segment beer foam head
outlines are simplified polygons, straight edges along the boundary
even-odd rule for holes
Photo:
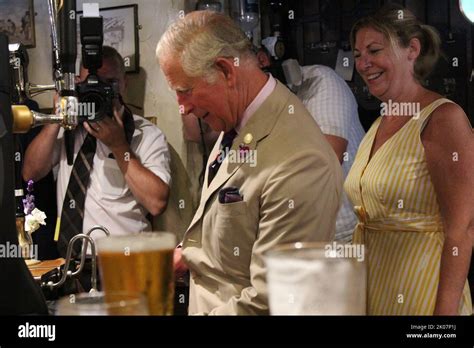
[[[123,252],[127,250],[131,252],[138,252],[174,249],[177,244],[175,235],[168,232],[159,232],[153,233],[140,233],[123,236],[114,236],[102,238],[97,240],[98,252]]]

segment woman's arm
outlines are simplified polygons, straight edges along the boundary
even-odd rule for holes
[[[449,103],[441,106],[433,112],[430,120],[422,134],[422,142],[424,146],[428,168],[437,196],[438,202],[443,220],[445,239],[441,259],[439,284],[434,314],[439,315],[456,315],[469,269],[474,237],[474,139],[470,124],[463,110],[457,105]]]

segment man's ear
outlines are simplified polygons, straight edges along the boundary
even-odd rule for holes
[[[409,49],[408,57],[412,60],[416,60],[420,54],[421,50],[421,44],[418,38],[412,38],[409,43],[408,49]]]
[[[259,66],[261,69],[269,67],[271,64],[271,60],[267,54],[262,50],[259,50],[256,55],[258,62],[259,62]]]
[[[229,57],[231,58],[222,57],[218,57],[215,61],[215,66],[219,73],[225,78],[226,84],[230,87],[234,87],[236,84],[236,70],[240,62],[237,58]]]

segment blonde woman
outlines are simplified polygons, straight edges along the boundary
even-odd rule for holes
[[[421,24],[406,8],[383,8],[376,14],[359,20],[352,29],[351,38],[357,70],[369,88],[370,93],[382,101],[382,115],[374,123],[361,144],[345,183],[345,189],[360,219],[353,237],[354,243],[365,243],[368,254],[368,315],[438,315],[472,314],[472,306],[467,277],[473,244],[472,235],[474,216],[474,142],[470,124],[461,107],[424,87],[422,83],[434,66],[440,54],[440,39],[434,28]]]

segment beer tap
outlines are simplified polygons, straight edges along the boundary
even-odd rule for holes
[[[71,238],[69,242],[66,254],[66,259],[64,267],[64,270],[60,279],[56,284],[51,281],[42,284],[43,287],[48,287],[51,289],[60,287],[65,283],[68,277],[76,277],[83,271],[86,259],[86,255],[89,241],[91,244],[91,288],[90,292],[97,291],[97,267],[96,246],[94,241],[90,235],[94,231],[99,230],[103,231],[106,236],[110,236],[109,230],[103,226],[96,225],[84,234],[78,234]],[[73,247],[76,241],[81,239],[85,240],[83,242],[79,267],[74,271],[69,270],[71,261],[73,261],[72,253]]]
[[[62,75],[60,55],[59,36],[59,32],[56,20],[58,16],[57,12],[58,10],[57,5],[58,5],[56,0],[48,0],[48,11],[51,28],[52,49],[53,53],[53,79],[55,82],[55,89],[60,92],[61,88],[61,83]]]
[[[92,232],[96,230],[100,230],[104,232],[107,237],[110,236],[110,233],[108,229],[103,226],[99,225],[96,225],[90,229],[90,230],[85,234],[90,236]]]
[[[82,247],[81,256],[79,267],[76,271],[71,274],[72,277],[82,272],[85,263],[88,246],[88,241],[92,240],[91,244],[94,244],[91,247],[91,254],[92,264],[97,264],[96,257],[95,248],[95,242],[90,238],[85,238],[85,240]],[[86,236],[90,236],[93,231],[99,230],[103,231],[106,236],[107,237],[111,236],[109,230],[103,226],[99,225],[94,225],[90,230],[85,233]],[[91,277],[91,284],[93,285],[91,291],[95,291],[97,282],[97,272],[93,267]],[[72,238],[67,249],[72,248],[72,243],[73,245]]]
[[[80,239],[84,239],[91,243],[91,252],[95,257],[95,244],[93,240],[89,235],[83,234],[77,234],[69,241],[64,268],[64,270],[60,279],[57,283],[50,282],[40,284],[44,287],[48,287],[51,289],[57,288],[63,285],[66,281],[68,277],[74,277],[78,275],[82,270],[84,265],[85,259],[85,254],[81,254],[81,260],[80,267],[75,271],[69,270],[69,266],[72,259],[72,251],[74,243]],[[91,290],[97,291],[96,262],[96,258],[92,257],[91,267],[92,271],[91,286]]]
[[[53,55],[53,78],[54,84],[48,84],[46,85],[29,83],[23,79],[24,75],[17,79],[17,88],[30,99],[35,96],[48,91],[60,91],[61,87],[62,74],[61,69],[60,54],[58,32],[57,24],[56,20],[57,16],[57,0],[48,0],[48,11],[51,28],[52,47]],[[15,58],[14,68],[22,71],[24,70],[19,68],[22,67],[22,60],[18,56],[17,52],[19,49],[19,44],[10,45],[10,59]]]
[[[48,0],[48,6],[53,52],[53,75],[54,85],[30,84],[20,78],[16,87],[24,95],[31,97],[50,90],[56,90],[59,95],[59,102],[55,109],[55,114],[49,115],[33,111],[22,105],[12,105],[13,123],[13,133],[25,133],[33,127],[49,124],[60,124],[65,130],[65,137],[66,151],[69,165],[73,164],[73,153],[74,137],[70,131],[74,130],[79,123],[78,111],[78,100],[75,87],[76,36],[76,5],[75,0],[62,0],[58,7],[58,0]],[[15,55],[14,49],[9,54]]]
[[[54,84],[45,85],[37,84],[26,82],[26,86],[25,91],[28,97],[28,98],[32,98],[42,93],[50,91],[55,91],[56,89],[56,85]]]
[[[94,225],[85,235],[90,236],[92,232],[96,230],[100,230],[104,232],[107,238],[111,235],[108,229],[103,226],[98,225]],[[82,272],[83,264],[85,262],[87,249],[88,247],[88,240],[86,239],[82,249],[82,254],[79,269]],[[97,271],[93,269],[91,275],[91,282],[92,286],[91,291],[94,291],[98,289],[96,289],[97,279]],[[96,262],[97,257],[95,253],[96,252],[92,252],[92,246],[91,249],[91,253],[92,263],[97,265],[97,260]]]

